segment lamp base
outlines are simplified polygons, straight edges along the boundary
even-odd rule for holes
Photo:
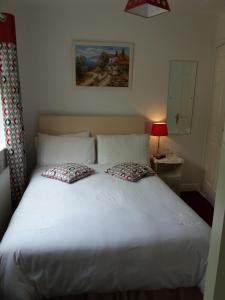
[[[154,155],[153,156],[157,159],[162,159],[166,157],[167,156],[159,153],[158,153]]]

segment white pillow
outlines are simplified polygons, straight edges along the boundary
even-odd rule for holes
[[[124,162],[131,162],[147,164],[149,163],[149,136],[146,134],[138,135],[137,133],[132,135],[98,135],[97,138],[98,160],[98,164],[106,164],[110,163],[117,164]]]
[[[95,142],[94,138],[67,136],[52,136],[43,134],[39,134],[38,137],[37,162],[38,166],[49,166],[58,164],[71,163],[78,163],[91,164],[95,162]]]
[[[61,135],[57,135],[58,136],[67,136],[82,137],[90,137],[90,132],[86,131],[83,132],[75,133]],[[34,140],[35,150],[37,150],[38,144],[38,136],[35,136]],[[54,136],[56,135],[50,135],[44,134],[43,134],[41,135]]]

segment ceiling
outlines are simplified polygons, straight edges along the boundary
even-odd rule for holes
[[[168,0],[170,6],[173,13],[185,14],[204,15],[212,15],[217,16],[221,14],[225,13],[225,0]],[[7,6],[14,6],[19,7],[17,6],[36,7],[42,7],[51,5],[52,6],[68,6],[81,5],[96,6],[101,5],[110,6],[115,5],[122,9],[126,6],[127,0],[7,0]],[[4,5],[0,5],[0,9],[5,7]]]

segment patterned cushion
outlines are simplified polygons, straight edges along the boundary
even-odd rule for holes
[[[146,176],[154,175],[155,174],[151,167],[147,165],[138,164],[138,163],[129,162],[125,162],[117,165],[111,168],[108,168],[108,169],[104,171],[109,174],[120,178],[128,181],[135,182]]]
[[[72,183],[88,176],[92,175],[94,172],[94,170],[86,166],[81,164],[71,163],[67,163],[50,168],[44,171],[41,175],[45,177],[58,180],[67,183]]]

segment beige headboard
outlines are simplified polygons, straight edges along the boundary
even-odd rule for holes
[[[80,116],[58,115],[40,115],[39,120],[38,129],[41,133],[57,135],[63,134],[74,133],[85,131],[90,131],[93,137],[99,134],[133,134],[131,133],[141,134],[145,132],[146,124],[146,119],[142,116]]]

